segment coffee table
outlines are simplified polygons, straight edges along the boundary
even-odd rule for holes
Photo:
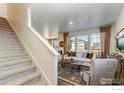
[[[88,70],[89,70],[87,66],[83,65],[85,63],[86,64],[88,62],[83,62],[78,60],[68,59],[63,59],[59,62],[61,63],[61,67],[64,68],[65,68],[66,65],[68,65],[73,68],[77,67],[76,68],[78,72],[79,72],[81,68],[82,67]]]
[[[60,62],[63,69],[65,66],[65,65],[72,64],[74,61],[75,60],[69,59],[70,60],[64,59],[63,58]]]
[[[81,66],[82,62],[80,61],[73,61],[75,62],[71,63],[71,65],[76,66],[77,66],[77,70],[79,73]]]

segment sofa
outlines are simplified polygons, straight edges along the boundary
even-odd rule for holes
[[[70,59],[70,58],[74,59],[75,62],[78,62],[76,61],[81,62],[81,65],[87,67],[89,67],[91,63],[95,58],[96,60],[96,54],[91,52],[83,51],[75,51],[77,52],[72,52],[72,53],[71,57],[67,57],[66,59]],[[86,56],[90,53],[92,53],[92,57],[88,58],[88,56]]]
[[[96,59],[96,54],[91,52],[83,51],[76,51],[74,55],[74,51],[71,57],[72,58],[75,60],[78,60],[84,62],[90,62],[95,59]],[[88,58],[87,55],[88,57],[88,53],[92,53],[93,54],[92,57]],[[69,56],[68,58],[70,58]]]

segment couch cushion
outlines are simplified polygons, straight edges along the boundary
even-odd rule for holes
[[[73,57],[74,60],[77,60],[83,62],[91,62],[91,59],[87,58],[81,58]]]
[[[92,60],[96,59],[96,55],[97,56],[94,52],[93,55]]]
[[[87,57],[88,52],[82,52],[82,56],[80,57],[84,58],[88,58]]]
[[[80,65],[87,67],[90,67],[91,63],[89,62],[84,62]]]

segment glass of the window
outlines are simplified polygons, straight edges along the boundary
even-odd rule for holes
[[[71,51],[75,51],[75,38],[76,37],[72,36],[70,37],[69,38],[69,48]]]
[[[91,45],[90,43],[91,50],[100,50],[100,34],[98,33],[94,33],[93,34],[92,33],[90,37]]]
[[[88,35],[81,35],[77,36],[77,50],[87,50],[88,37]]]

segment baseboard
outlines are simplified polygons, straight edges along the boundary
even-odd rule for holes
[[[80,85],[77,83],[75,83],[62,77],[58,76],[58,80],[59,79],[70,84],[71,85]]]
[[[35,58],[32,54],[30,50],[28,48],[26,44],[19,34],[18,33],[16,29],[11,22],[7,19],[13,30],[22,44],[24,47],[26,51],[29,55],[30,58],[32,58],[32,62],[37,68],[37,69],[41,74],[41,79],[47,83],[44,85],[52,85],[52,84],[48,78],[47,77],[47,76],[43,70],[40,66],[36,59]]]

